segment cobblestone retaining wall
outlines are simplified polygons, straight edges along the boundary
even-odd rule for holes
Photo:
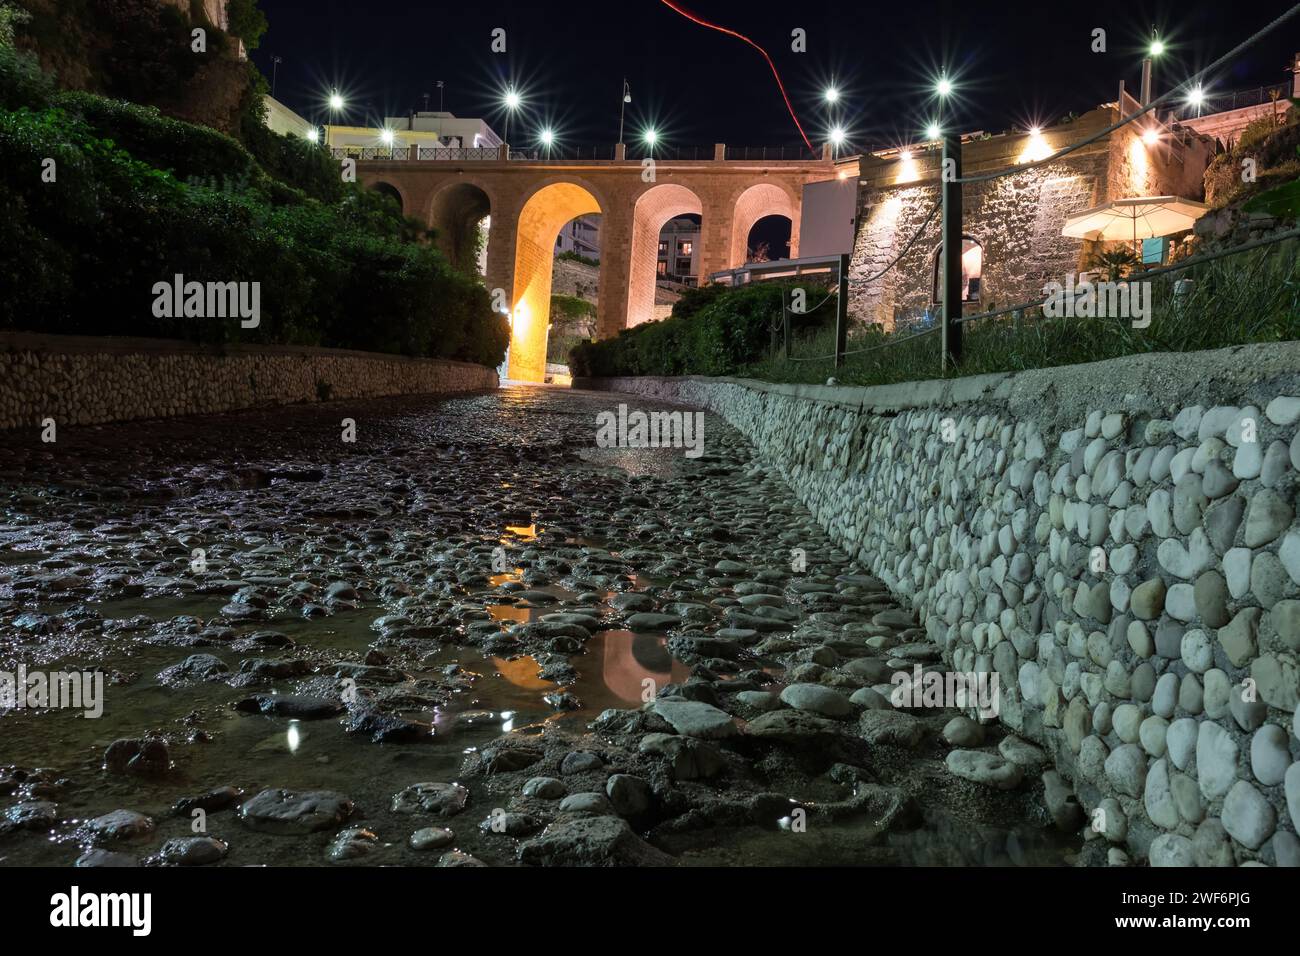
[[[834,537],[914,609],[951,668],[998,673],[1003,725],[1046,746],[1103,832],[1090,834],[1158,865],[1300,864],[1300,722],[1296,710],[1300,693],[1300,343],[1282,343],[1184,355],[1137,356],[1095,365],[865,389],[782,386],[726,379],[614,379],[583,383],[712,409],[746,433]]]
[[[48,417],[58,423],[79,425],[134,419],[177,416],[327,400],[405,394],[462,392],[497,388],[496,371],[466,363],[314,348],[241,347],[213,350],[171,341],[44,336],[0,333],[0,428],[37,427]]]

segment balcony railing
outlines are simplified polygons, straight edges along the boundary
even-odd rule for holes
[[[418,161],[492,161],[500,158],[500,150],[496,147],[437,147],[419,146],[417,156]]]
[[[331,152],[334,159],[352,158],[360,160],[391,160],[404,161],[409,159],[410,148],[406,146],[380,147],[346,145],[341,147],[332,147]]]
[[[1288,102],[1289,84],[1283,83],[1274,85],[1245,90],[1206,95],[1199,108],[1190,104],[1181,104],[1173,110],[1174,120],[1185,121],[1232,110],[1272,103],[1275,97],[1280,104]]]

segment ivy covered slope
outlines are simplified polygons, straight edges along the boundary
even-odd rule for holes
[[[477,278],[455,270],[432,246],[429,232],[381,195],[343,181],[325,150],[298,138],[276,135],[254,119],[262,107],[256,89],[241,130],[245,143],[208,127],[170,118],[155,109],[86,92],[58,90],[32,53],[16,49],[0,34],[0,186],[0,328],[71,334],[149,336],[203,341],[317,345],[500,364],[509,330]],[[202,282],[260,282],[261,325],[250,330],[226,319],[154,317],[153,286],[178,274]]]

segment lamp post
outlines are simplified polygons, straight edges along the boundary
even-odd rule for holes
[[[273,69],[273,76],[271,88],[271,97],[274,98],[275,94],[277,77],[278,71],[278,67],[283,60],[280,56],[277,55],[272,57]]]
[[[341,95],[336,91],[331,93],[328,99],[328,104],[331,120],[334,113],[342,110],[345,104]],[[327,149],[332,148],[330,136],[330,123],[327,122],[325,129],[325,142]]]
[[[505,141],[508,149],[510,139],[509,132],[511,116],[519,107],[521,103],[521,98],[518,92],[512,88],[506,91],[504,102],[506,108],[505,133]]]
[[[618,139],[618,144],[623,145],[625,112],[627,104],[631,102],[630,87],[626,78],[623,79],[623,90],[620,111],[620,125]]]
[[[1165,46],[1153,27],[1151,43],[1148,48],[1148,55],[1142,60],[1141,95],[1140,105],[1144,107],[1151,103],[1153,95],[1153,73],[1154,61],[1165,52]]]
[[[833,157],[838,158],[838,150],[845,140],[846,136],[845,132],[842,128],[837,126],[831,130],[830,137],[833,147]]]

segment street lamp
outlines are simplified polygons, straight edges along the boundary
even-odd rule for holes
[[[394,135],[392,130],[386,128],[381,131],[381,140],[386,147],[392,147],[394,140]]]
[[[1195,106],[1197,118],[1201,115],[1201,110],[1205,99],[1205,95],[1202,87],[1198,85],[1189,92],[1188,99],[1188,105]]]
[[[931,122],[926,129],[926,136],[929,141],[936,141],[942,138],[942,131],[940,125],[936,122]]]
[[[945,75],[941,76],[936,85],[936,92],[941,98],[945,98],[951,94],[953,90],[952,82]]]
[[[505,124],[505,140],[508,147],[509,142],[509,129],[511,116],[520,106],[522,101],[519,93],[515,89],[511,88],[506,91],[504,99],[504,104],[507,110]]]
[[[835,148],[835,153],[837,156],[839,147],[845,140],[846,136],[845,132],[842,128],[837,126],[831,130],[830,135],[831,142]]]
[[[623,91],[620,110],[620,126],[618,140],[619,145],[623,145],[625,111],[626,105],[630,103],[632,99],[630,91],[630,87],[626,78],[623,78]]]
[[[340,93],[333,91],[328,98],[328,105],[332,119],[334,113],[342,111],[345,106],[344,100]],[[325,126],[325,142],[328,149],[331,145],[330,128],[330,123],[327,122]]]
[[[839,99],[840,94],[837,88],[832,85],[827,88],[824,92],[824,99],[829,104],[835,104]]]
[[[1151,103],[1153,92],[1153,74],[1154,60],[1166,51],[1166,47],[1153,27],[1152,34],[1152,39],[1148,48],[1148,53],[1142,62],[1141,91],[1141,105],[1145,107]]]
[[[550,149],[554,142],[555,137],[553,131],[548,127],[542,129],[539,135],[540,141],[548,156]]]
[[[645,130],[642,135],[642,139],[652,152],[657,141],[657,131],[652,127]]]

